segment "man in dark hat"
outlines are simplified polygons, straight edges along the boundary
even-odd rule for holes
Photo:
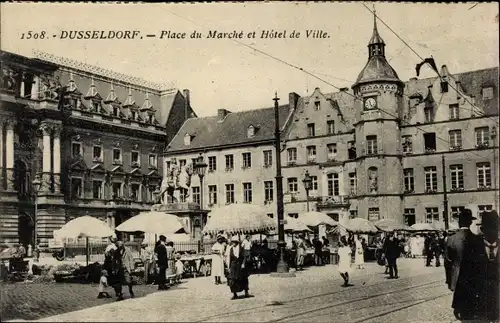
[[[466,241],[460,272],[460,276],[457,282],[452,305],[456,317],[463,321],[473,320],[478,321],[498,321],[499,315],[499,265],[500,261],[499,250],[499,219],[496,211],[489,211],[482,214],[481,227],[482,236],[475,236]]]
[[[445,265],[446,283],[451,291],[455,291],[459,277],[465,247],[468,242],[474,239],[475,235],[470,230],[470,226],[476,218],[472,215],[472,211],[469,209],[463,209],[461,213],[458,215],[459,231],[447,239],[445,251]],[[455,304],[455,299],[458,299],[454,292],[454,303],[452,306],[454,309],[454,314],[457,319],[459,319],[461,309],[459,303]]]
[[[159,290],[167,290],[166,281],[166,271],[168,267],[167,255],[166,242],[166,236],[160,234],[159,240],[156,245],[155,252],[157,256],[157,264],[159,269],[159,273],[156,281],[158,285]]]
[[[475,309],[474,318],[481,320],[498,322],[500,315],[499,304],[500,306],[499,287],[499,272],[500,256],[499,247],[500,243],[499,224],[499,217],[497,211],[487,211],[482,213],[480,227],[482,235],[477,244],[473,245],[474,248],[471,253],[476,256],[473,258],[476,262],[469,272],[473,277],[472,284],[475,288],[475,298],[473,301],[477,307]]]
[[[445,249],[445,263],[446,283],[451,291],[454,291],[456,286],[460,270],[460,265],[466,240],[474,234],[470,230],[470,226],[476,218],[472,215],[472,211],[469,209],[464,209],[458,216],[458,220],[459,228],[458,232],[447,239]]]

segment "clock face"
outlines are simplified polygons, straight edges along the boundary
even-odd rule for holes
[[[376,100],[373,98],[369,98],[365,100],[365,104],[364,104],[366,109],[374,109],[376,106]]]

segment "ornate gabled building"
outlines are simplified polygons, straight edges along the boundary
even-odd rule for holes
[[[190,105],[188,90],[181,91],[121,74],[43,53],[36,53],[37,58],[30,58],[6,52],[1,52],[2,80],[0,91],[0,243],[19,242],[33,245],[35,222],[38,236],[42,245],[46,245],[53,232],[70,219],[83,215],[91,215],[107,221],[112,227],[143,210],[149,210],[156,200],[163,173],[163,150],[167,142],[172,139],[186,119],[195,115]],[[41,183],[36,195],[32,183],[36,177]],[[38,210],[35,215],[34,199],[37,195]]]
[[[285,213],[296,218],[308,208],[326,213],[336,220],[357,216],[373,220],[393,218],[410,225],[416,222],[443,223],[444,185],[442,161],[444,155],[449,220],[454,221],[459,210],[469,206],[478,212],[498,207],[498,140],[496,136],[499,115],[498,94],[498,67],[456,74],[450,73],[444,64],[438,77],[402,81],[386,59],[386,45],[378,31],[375,20],[373,32],[368,44],[367,62],[351,89],[345,88],[335,93],[322,93],[318,87],[310,96],[298,97],[295,93],[290,96],[289,111],[290,115],[283,127],[282,159]],[[239,119],[238,126],[224,122],[222,116],[188,120],[165,151],[165,163],[174,157],[178,160],[188,159],[201,152],[218,163],[207,176],[207,185],[203,190],[211,205],[247,202],[265,205],[269,213],[275,213],[275,163],[270,169],[266,167],[266,151],[274,152],[271,131],[267,141],[253,140],[251,136],[259,128],[257,122],[248,117],[267,110],[255,110],[231,114]],[[224,166],[224,155],[238,156],[242,164],[250,150],[260,164],[231,175]],[[307,170],[312,179],[308,202],[302,180]],[[236,143],[233,138],[248,135],[246,142]],[[199,184],[195,184],[197,193],[192,196],[199,199]],[[253,199],[247,199],[251,187]],[[216,136],[219,132],[231,135]],[[189,132],[188,140],[181,140]],[[213,199],[221,194],[224,198]]]

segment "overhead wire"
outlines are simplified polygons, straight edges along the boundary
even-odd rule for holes
[[[419,57],[422,62],[425,59],[415,50],[397,33],[383,20],[377,15],[375,11],[369,8],[366,4],[362,3],[363,6],[370,12],[383,24],[401,41],[418,57]],[[477,113],[487,117],[492,120],[498,125],[499,123],[498,121],[490,117],[485,115],[476,105],[471,102],[456,88],[445,80],[441,74],[436,70],[433,69],[436,73],[442,82],[446,82],[448,85],[450,87],[468,103]]]
[[[235,39],[228,39],[261,54],[265,56],[275,60],[283,64],[298,70],[340,91],[343,88],[341,88],[303,68],[294,64],[288,62],[280,58],[247,44],[242,42]],[[167,9],[163,8],[162,9],[169,13],[182,19],[204,28],[208,28],[207,27],[186,17],[180,15]],[[400,117],[393,114],[379,107],[378,110],[379,110],[396,119],[401,121]],[[484,159],[489,158],[472,151],[461,151],[464,153],[470,153]],[[419,130],[424,133],[429,132],[417,125],[407,124]],[[344,93],[352,97],[356,100],[363,101],[360,98],[346,91]],[[442,138],[436,135],[435,137],[449,145],[450,141]],[[410,48],[419,56],[411,47]],[[406,42],[400,38],[405,44]]]
[[[362,3],[363,6],[371,13],[381,22],[400,40],[416,55],[424,62],[424,58],[409,45],[401,36],[397,33],[383,20],[376,14],[375,10],[370,9],[366,4]],[[450,84],[447,82],[448,85],[467,102],[474,108],[478,108],[473,104],[461,93],[454,87]],[[489,116],[487,116],[483,113],[484,114],[480,116],[482,117],[488,117],[486,118],[493,120],[498,126],[498,121],[494,119]],[[443,77],[442,77],[438,71],[433,69],[441,80],[442,81],[444,81]],[[466,138],[468,137],[465,137],[465,141],[469,142],[470,143],[474,146],[475,145]],[[479,156],[478,154],[473,152],[468,152]],[[440,99],[440,103],[442,101],[443,95],[442,95]],[[447,140],[448,144],[450,144],[449,140],[448,142]],[[439,139],[443,140],[442,138]],[[464,138],[463,136],[462,139]]]

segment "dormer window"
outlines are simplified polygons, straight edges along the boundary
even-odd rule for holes
[[[482,90],[482,99],[485,100],[493,99],[494,95],[493,94],[493,87],[484,87]]]
[[[155,120],[154,115],[152,114],[150,114],[148,118],[149,122],[149,123],[153,124]]]
[[[190,134],[186,134],[184,137],[184,144],[185,146],[189,146],[191,143],[191,139],[192,139]]]
[[[92,104],[94,112],[99,113],[100,113],[100,106],[99,102],[93,101]]]
[[[445,82],[441,82],[441,93],[447,93],[448,91],[448,82],[444,81]]]
[[[120,111],[119,112],[119,107],[115,106],[113,106],[113,116],[118,117],[119,117]]]
[[[131,119],[135,121],[137,121],[137,116],[138,116],[136,111],[131,111]]]
[[[255,127],[251,125],[250,125],[247,130],[247,137],[250,138],[254,137],[255,135]]]

